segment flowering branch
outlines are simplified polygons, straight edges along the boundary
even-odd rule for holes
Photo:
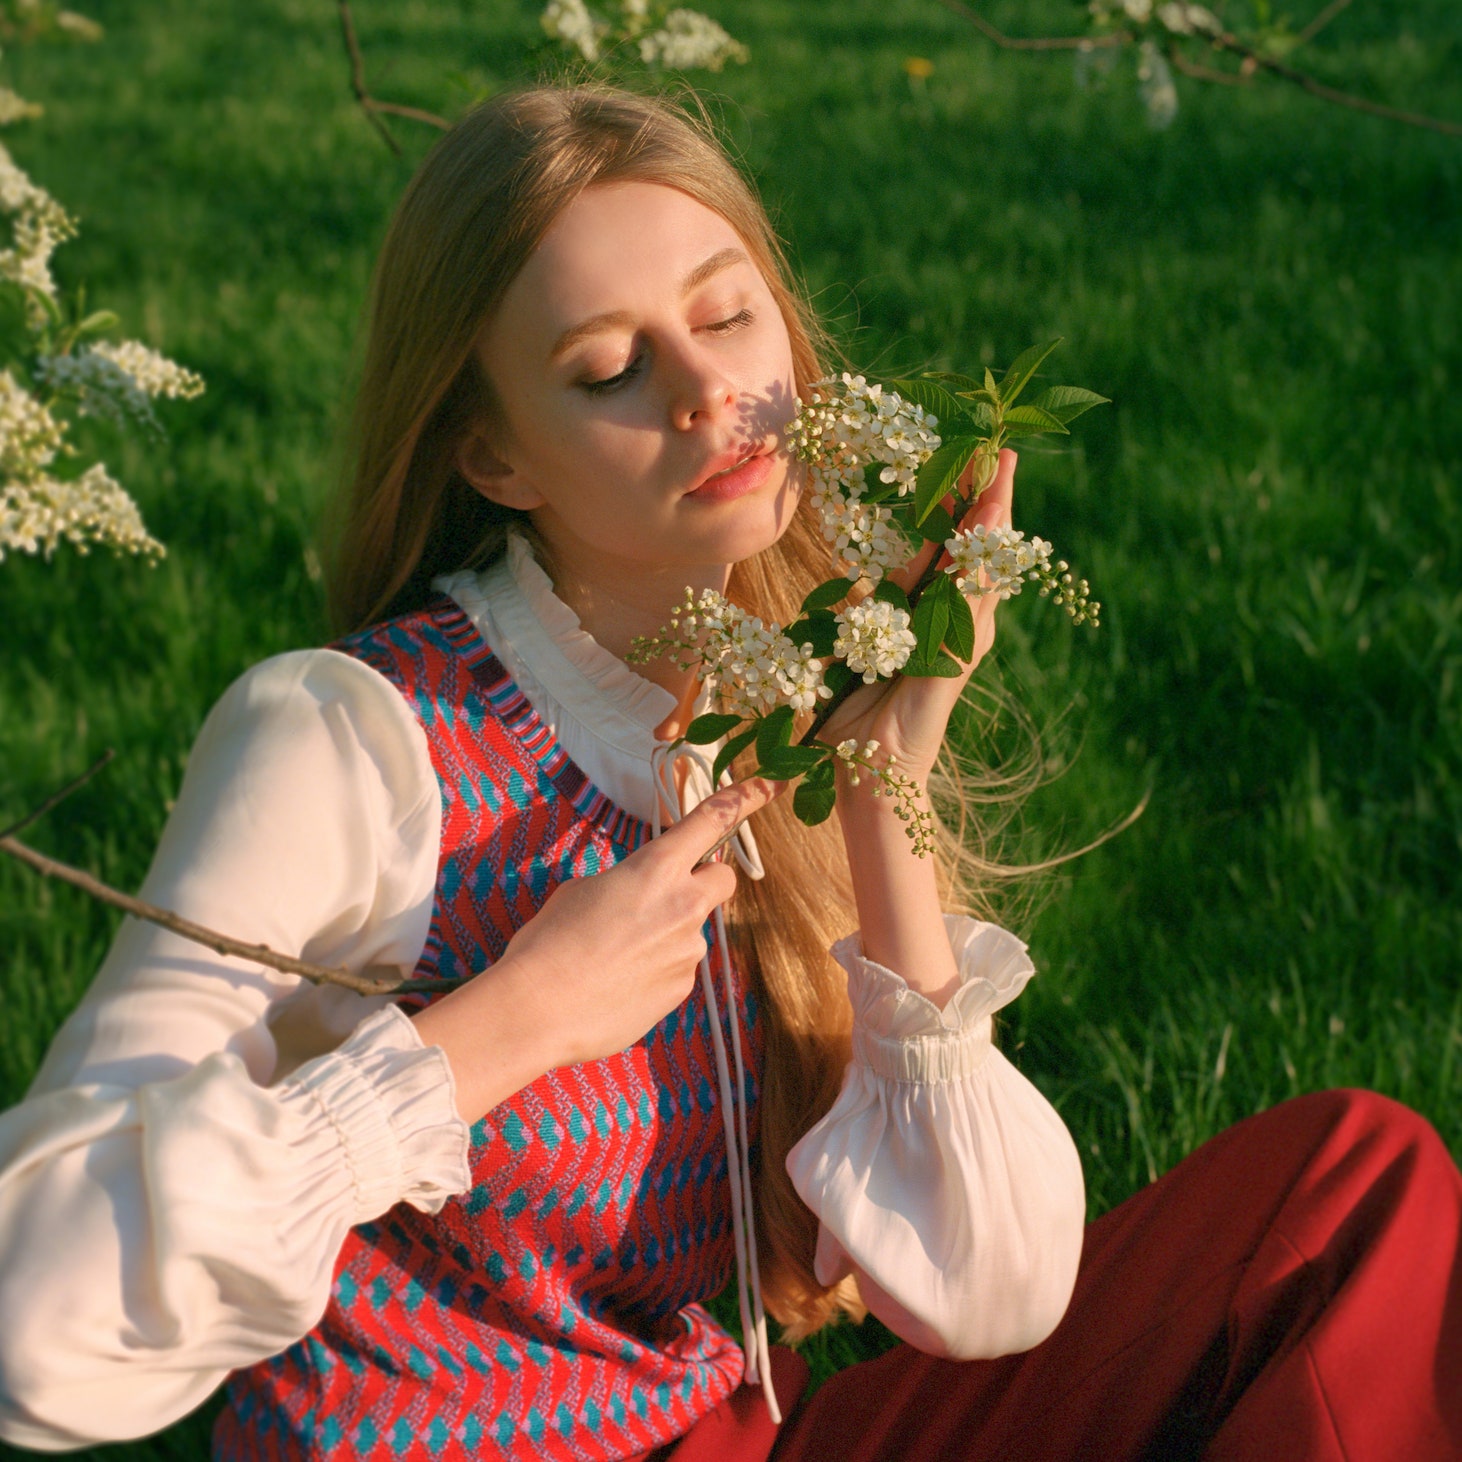
[[[1258,70],[1296,86],[1319,100],[1445,135],[1462,137],[1462,123],[1398,109],[1327,85],[1282,61],[1274,52],[1306,44],[1351,4],[1353,0],[1332,0],[1298,34],[1289,34],[1281,23],[1272,24],[1250,42],[1226,30],[1211,9],[1187,0],[1155,4],[1153,0],[1093,0],[1090,6],[1095,32],[1078,36],[1027,38],[1004,34],[964,0],[939,0],[940,4],[1004,50],[1077,52],[1079,61],[1090,53],[1139,45],[1138,80],[1154,126],[1166,125],[1177,110],[1177,98],[1165,60],[1151,34],[1156,31],[1166,37],[1166,54],[1176,70],[1195,81],[1244,86]],[[1185,43],[1207,44],[1213,50],[1240,58],[1238,74],[1203,66],[1185,53]]]
[[[1054,385],[1022,405],[1019,399],[1057,342],[1024,351],[999,381],[988,368],[982,380],[943,372],[881,385],[848,374],[814,384],[788,429],[788,440],[808,468],[811,504],[819,510],[838,576],[811,589],[791,625],[766,624],[715,592],[686,590],[684,601],[658,635],[636,639],[628,657],[634,663],[674,652],[679,666],[714,682],[725,710],[696,717],[683,738],[698,746],[720,742],[711,777],[716,784],[737,754],[755,746],[759,776],[799,781],[793,809],[805,823],[819,823],[833,811],[837,762],[855,779],[864,771],[879,783],[874,794],[893,797],[920,854],[933,849],[933,831],[916,784],[872,743],[828,745],[816,738],[833,712],[858,686],[898,676],[955,677],[964,674],[975,652],[975,625],[969,599],[991,593],[1007,599],[1033,581],[1078,623],[1097,623],[1098,607],[1064,561],[1051,562],[1051,545],[1012,528],[958,526],[965,510],[993,479],[1001,448],[1012,438],[1068,432],[1068,423],[1106,399],[1081,388]],[[908,593],[886,576],[931,543],[938,545]],[[811,724],[794,745],[793,716],[814,711]]]
[[[313,983],[337,985],[363,995],[403,994],[440,991],[455,982],[410,980],[373,980],[342,967],[321,966],[276,952],[268,946],[240,941],[195,923],[175,913],[120,892],[81,869],[44,855],[19,841],[14,834],[33,823],[84,784],[114,757],[110,749],[94,765],[0,833],[0,849],[47,877],[57,878],[120,910],[164,928],[224,955],[231,955],[305,978]]]

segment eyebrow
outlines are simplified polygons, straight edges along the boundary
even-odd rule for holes
[[[558,337],[550,351],[549,360],[555,360],[582,339],[605,330],[632,325],[634,319],[625,311],[612,311],[596,315],[571,327]],[[732,266],[749,261],[744,249],[729,246],[711,255],[690,271],[681,283],[680,292],[683,297],[715,275]]]

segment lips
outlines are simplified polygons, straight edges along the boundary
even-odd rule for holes
[[[699,503],[712,503],[729,501],[755,491],[766,482],[772,470],[772,458],[767,448],[760,446],[749,449],[744,446],[724,452],[709,462],[705,473],[694,488],[686,493],[686,498]]]

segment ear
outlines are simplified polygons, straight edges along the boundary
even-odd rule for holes
[[[471,428],[459,443],[454,458],[456,468],[471,486],[485,497],[502,506],[525,511],[541,506],[545,500],[495,451],[484,429],[479,425]]]

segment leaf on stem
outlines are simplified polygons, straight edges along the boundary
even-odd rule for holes
[[[682,735],[682,739],[693,745],[704,745],[712,743],[728,733],[741,723],[744,718],[738,715],[719,713],[707,713],[693,719]]]
[[[907,594],[904,590],[887,578],[882,578],[870,596],[875,600],[887,602],[910,613],[912,608]]]
[[[793,722],[793,711],[790,705],[783,704],[760,719],[755,728],[755,739],[758,758],[763,763],[779,749],[788,746]]]
[[[835,787],[830,783],[826,786],[814,785],[810,776],[798,785],[793,794],[793,812],[805,825],[814,826],[826,820],[835,807]]]
[[[1033,403],[1014,407],[1005,412],[1004,421],[1007,436],[1012,437],[1042,434],[1049,432],[1069,434],[1068,429],[1059,417]]]
[[[814,655],[824,657],[832,654],[837,635],[837,625],[832,613],[826,610],[820,610],[812,614],[806,615],[789,625],[784,632],[794,645],[801,646],[806,643],[811,643]]]
[[[729,739],[717,755],[713,764],[712,779],[713,786],[719,786],[722,774],[730,766],[731,762],[755,740],[757,728],[753,726]]]
[[[916,480],[915,505],[915,524],[921,524],[935,506],[942,502],[943,498],[955,490],[961,473],[982,443],[981,437],[965,435],[947,441],[920,466]]]
[[[851,586],[846,576],[826,581],[815,588],[806,596],[801,605],[800,613],[806,615],[816,610],[827,609],[846,598]]]
[[[911,627],[918,642],[908,664],[931,662],[936,658],[948,630],[950,615],[949,591],[954,584],[947,574],[939,574],[928,586],[914,609]]]
[[[966,596],[956,588],[950,599],[950,617],[943,643],[956,658],[967,665],[974,655],[975,631],[972,609]],[[953,581],[946,575],[945,580],[953,586]]]
[[[1046,358],[1061,342],[1061,336],[1044,344],[1032,346],[1017,357],[999,384],[998,390],[1001,401],[1008,408],[1015,402],[1036,371]]]
[[[966,433],[976,429],[970,412],[956,396],[935,381],[924,379],[897,379],[887,383],[887,388],[936,417],[939,432],[943,438],[953,434]]]
[[[1043,410],[1058,418],[1064,424],[1068,424],[1091,408],[1101,404],[1110,404],[1110,399],[1079,387],[1065,386],[1054,386],[1041,393],[1030,404]]]

